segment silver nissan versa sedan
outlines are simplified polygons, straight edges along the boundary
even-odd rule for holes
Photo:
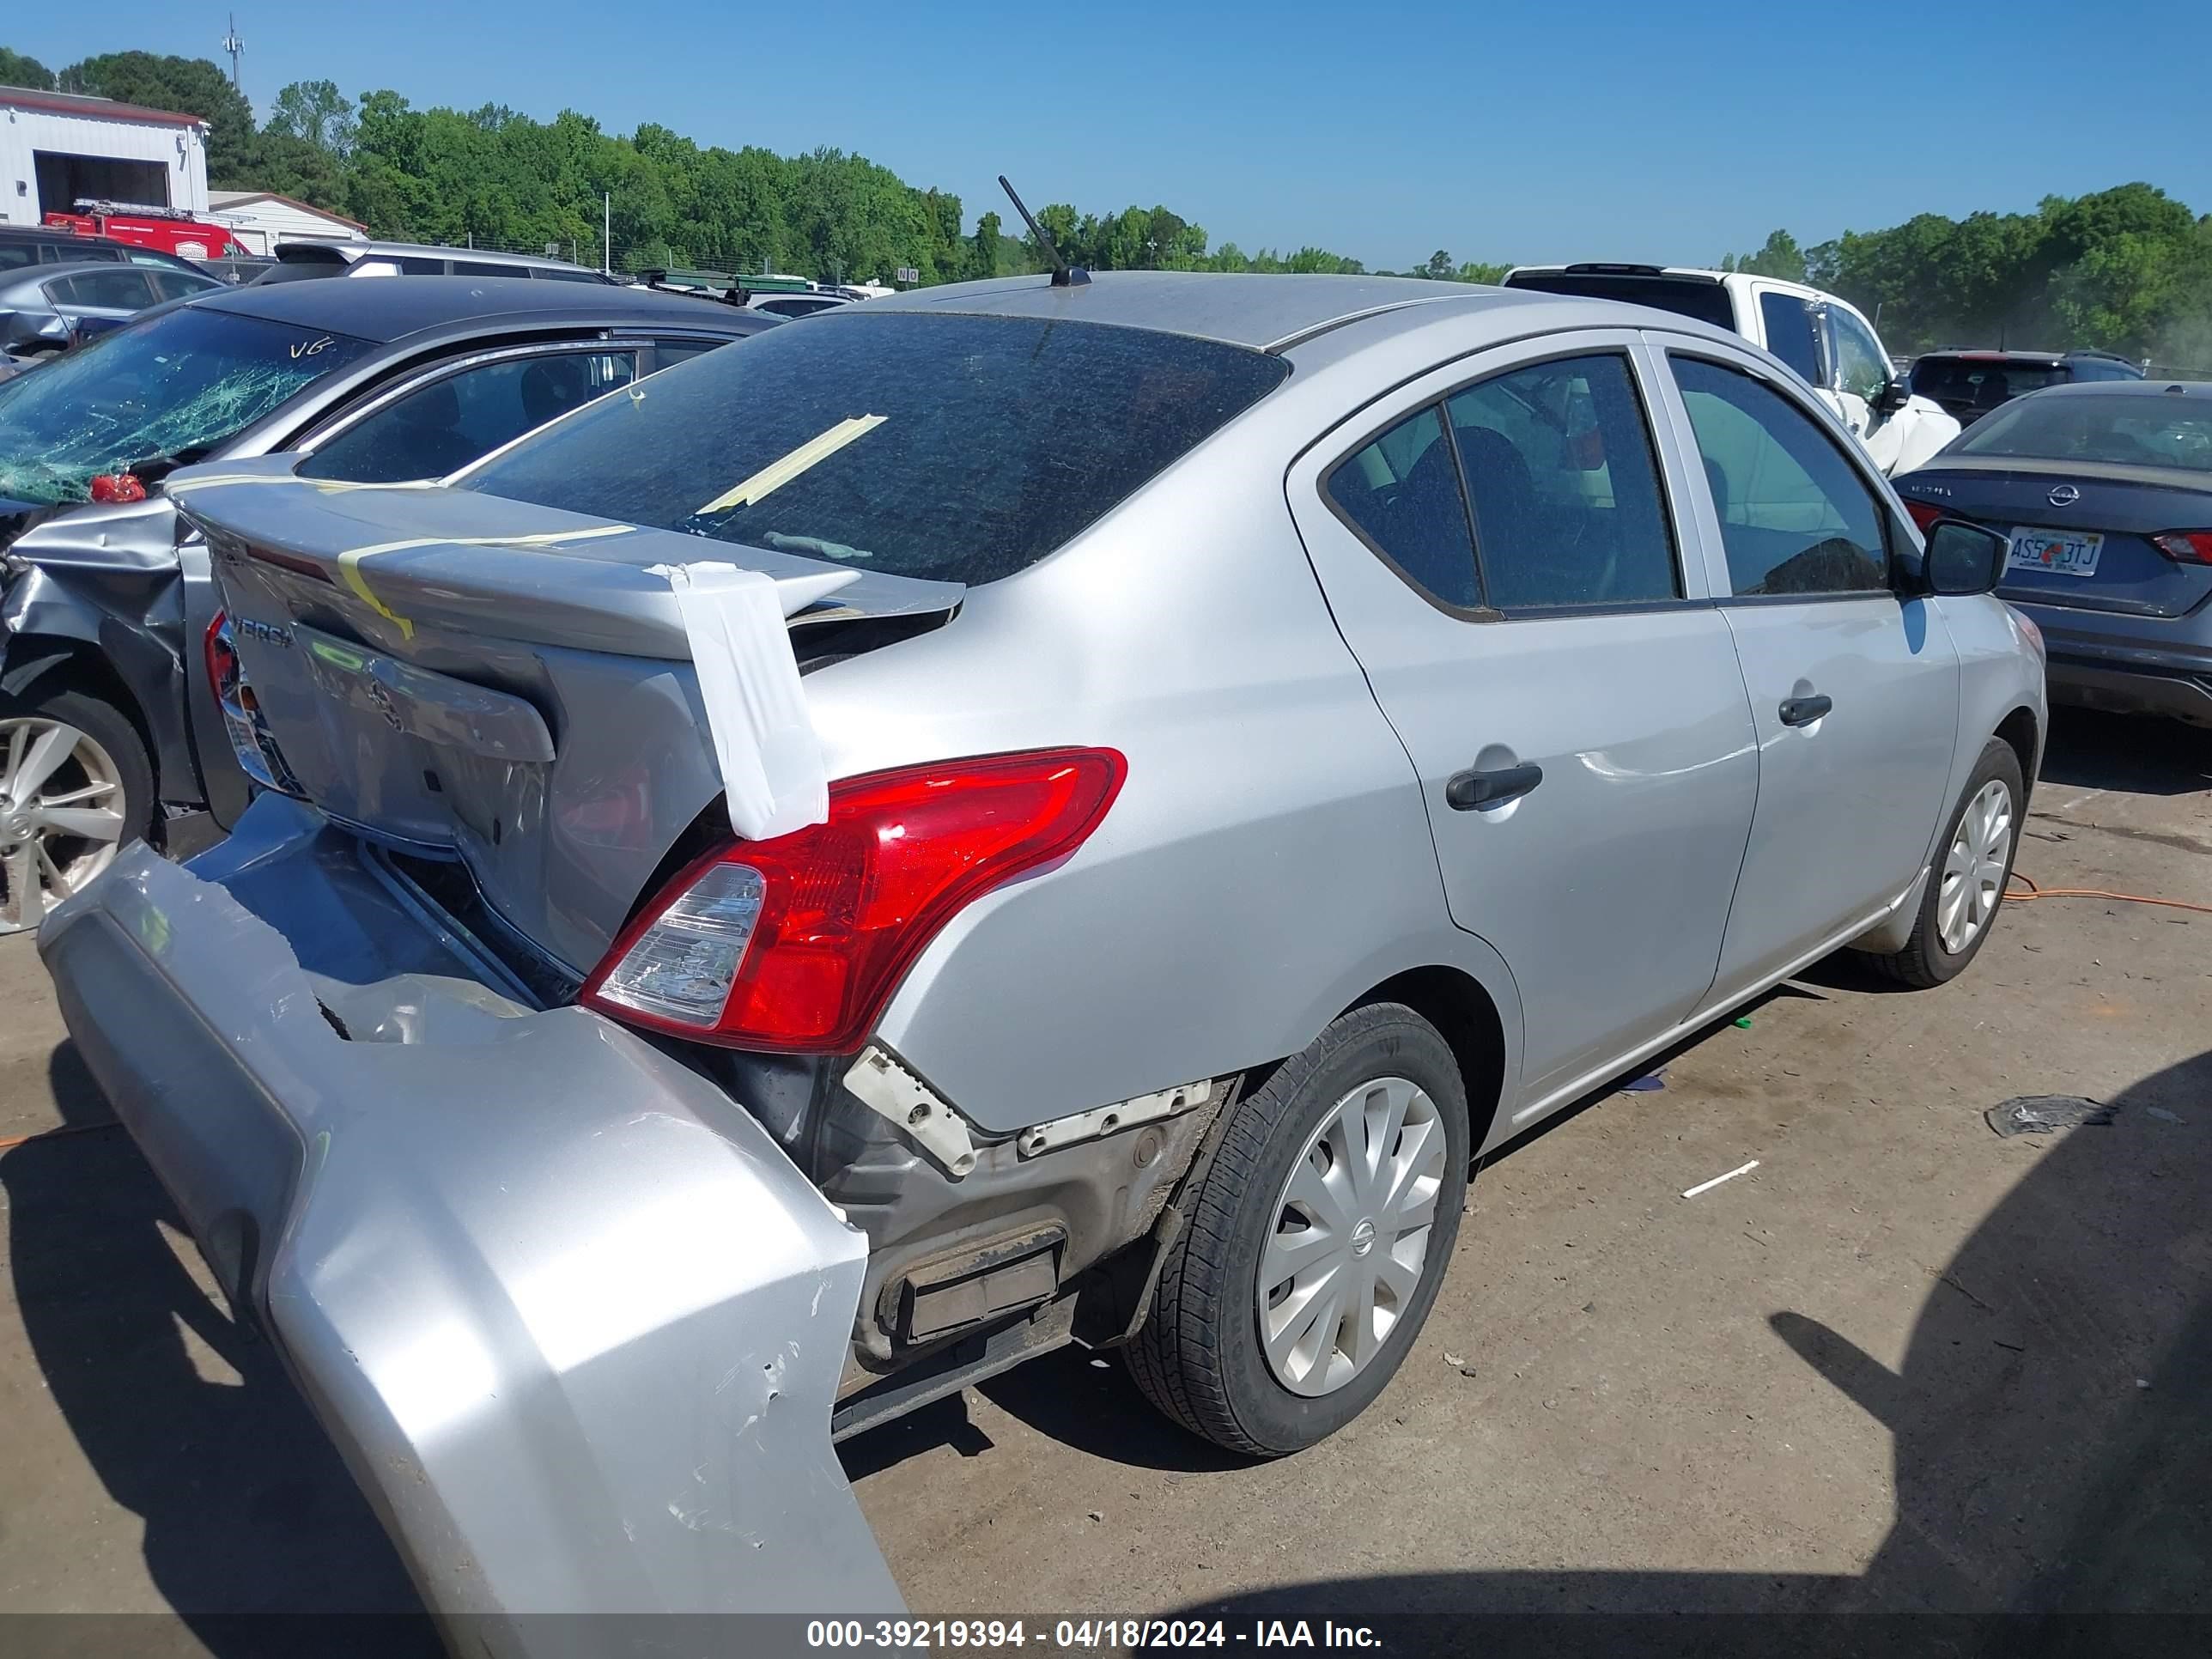
[[[427,1600],[505,1652],[551,1638],[530,1611],[896,1608],[894,1585],[832,1455],[832,1441],[1068,1340],[1122,1348],[1143,1391],[1189,1431],[1252,1456],[1309,1447],[1370,1405],[1413,1346],[1451,1255],[1472,1159],[1829,951],[1852,945],[1916,987],[1960,973],[1994,926],[2045,722],[2037,636],[1992,595],[2006,544],[1966,523],[1917,530],[1860,449],[1784,367],[1723,330],[1613,303],[1387,279],[1133,274],[952,286],[838,310],[609,394],[435,487],[364,487],[294,476],[284,456],[178,473],[172,495],[208,541],[232,626],[234,734],[283,763],[228,842],[180,868],[138,848],[52,914],[40,936],[72,1035],[190,1223],[240,1319],[266,1330],[393,1532]]]

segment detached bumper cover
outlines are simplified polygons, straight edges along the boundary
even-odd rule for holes
[[[515,1620],[535,1613],[897,1613],[902,1601],[830,1447],[830,1413],[860,1290],[866,1247],[748,1115],[705,1081],[623,1029],[579,1008],[527,1012],[466,976],[436,973],[437,935],[365,876],[355,844],[292,802],[262,797],[231,842],[185,870],[138,846],[47,920],[40,939],[72,1037],[179,1206],[236,1308],[263,1324],[395,1539],[431,1609],[470,1622],[471,1644],[514,1652],[543,1646],[562,1623]],[[358,970],[384,939],[395,974],[373,980]],[[263,916],[301,918],[299,953]],[[302,967],[301,955],[348,969],[341,977]]]

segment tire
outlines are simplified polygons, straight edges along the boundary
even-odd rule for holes
[[[134,840],[152,839],[157,807],[154,770],[144,743],[132,720],[120,708],[77,690],[35,684],[23,697],[0,696],[0,799],[9,803],[0,808],[0,934],[34,928],[58,898],[46,867],[24,858],[25,848],[40,848],[79,886],[106,866],[115,850]],[[56,726],[71,728],[77,735],[63,759],[35,788],[33,800],[70,796],[67,806],[82,813],[96,809],[102,818],[111,808],[120,818],[98,836],[66,835],[16,811],[10,788],[20,763],[28,772],[33,746]],[[23,904],[16,890],[27,871],[40,878],[40,904]]]
[[[1419,1335],[1449,1261],[1465,1200],[1470,1133],[1465,1088],[1449,1048],[1433,1026],[1402,1005],[1378,1003],[1339,1017],[1313,1043],[1233,1107],[1213,1156],[1179,1203],[1188,1219],[1163,1261],[1148,1318],[1125,1353],[1137,1386],[1164,1414],[1216,1444],[1250,1456],[1278,1456],[1311,1446],[1352,1419],[1382,1391]],[[1373,1306],[1391,1319],[1378,1338],[1379,1319],[1328,1314],[1324,1289],[1297,1304],[1319,1310],[1304,1340],[1271,1358],[1261,1336],[1264,1318],[1295,1336],[1301,1324],[1291,1310],[1309,1279],[1270,1301],[1260,1279],[1278,1237],[1297,1249],[1294,1216],[1312,1218],[1316,1209],[1285,1189],[1296,1175],[1309,1192],[1317,1183],[1336,1197],[1340,1225],[1315,1221],[1316,1250],[1335,1261],[1354,1309],[1361,1284],[1373,1278]],[[1345,1182],[1361,1179],[1337,1134],[1366,1134],[1367,1112],[1379,1108],[1428,1130],[1418,1139],[1395,1133],[1385,1155],[1413,1197],[1394,1206],[1381,1185],[1359,1196],[1321,1173],[1324,1164],[1341,1165]],[[1428,1212],[1418,1267],[1409,1267],[1422,1209]],[[1360,1363],[1339,1341],[1358,1346],[1363,1328],[1371,1346]],[[1364,1110],[1340,1118],[1340,1108],[1357,1097]],[[1293,1387],[1300,1346],[1309,1369]],[[1433,1205],[1420,1202],[1433,1170]],[[1299,1271],[1317,1274],[1322,1256]],[[1362,1222],[1370,1243],[1358,1249]]]
[[[1986,744],[1938,843],[1938,854],[1911,933],[1903,948],[1888,954],[1863,953],[1878,971],[1904,985],[1915,989],[1934,988],[1957,976],[1974,959],[1993,930],[2008,881],[2018,841],[2026,791],[2019,758],[2008,743],[1994,737]],[[2002,846],[1999,854],[1974,863],[1981,876],[1961,875],[1957,866],[1960,853],[1977,839],[1968,816],[1989,791],[2003,789]],[[1947,900],[1954,878],[1978,886],[1988,882],[1990,865],[1995,864],[1993,897],[1967,937],[1946,936]]]

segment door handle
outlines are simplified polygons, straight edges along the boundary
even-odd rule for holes
[[[1501,805],[1529,793],[1542,781],[1543,773],[1540,764],[1527,763],[1498,769],[1462,771],[1449,780],[1445,793],[1448,805],[1455,811],[1467,811]]]
[[[1787,726],[1801,726],[1815,721],[1830,713],[1833,705],[1832,698],[1825,694],[1784,699],[1779,706],[1778,714],[1781,723]]]

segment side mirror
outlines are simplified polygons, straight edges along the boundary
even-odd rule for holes
[[[1991,592],[1999,585],[2011,547],[2008,538],[1997,532],[1958,519],[1940,519],[1927,532],[1923,567],[1927,587],[1933,594],[1961,596]]]
[[[1869,401],[1872,408],[1876,413],[1885,416],[1895,415],[1905,407],[1911,395],[1908,382],[1902,376],[1888,380]]]

